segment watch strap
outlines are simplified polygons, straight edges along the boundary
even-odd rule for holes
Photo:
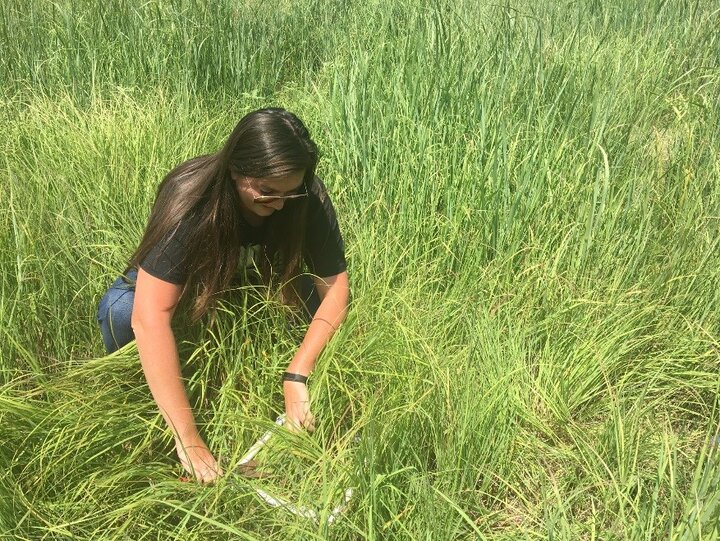
[[[307,383],[308,377],[303,375],[289,372],[284,372],[282,379],[283,383],[285,381],[299,382],[305,384]]]

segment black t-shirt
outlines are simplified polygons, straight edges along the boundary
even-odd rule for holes
[[[330,277],[346,270],[343,240],[339,228],[335,211],[324,184],[316,177],[309,190],[307,221],[303,256],[309,272],[320,277]],[[164,239],[157,243],[139,265],[144,271],[155,277],[174,284],[184,284],[188,275],[184,261],[187,248],[187,239],[191,226],[188,220],[180,222]],[[258,227],[253,227],[243,219],[243,248],[238,269],[252,267],[254,258],[264,241],[267,222]]]

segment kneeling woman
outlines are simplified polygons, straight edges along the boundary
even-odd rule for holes
[[[184,387],[171,320],[181,297],[192,296],[192,316],[195,320],[212,308],[217,296],[229,288],[249,253],[256,253],[256,266],[263,281],[283,284],[282,297],[305,307],[312,319],[303,340],[282,377],[287,421],[310,430],[314,429],[305,380],[314,367],[317,357],[345,316],[350,295],[342,239],[331,200],[315,172],[318,157],[317,148],[304,125],[295,115],[282,109],[264,109],[250,113],[240,121],[221,150],[215,154],[194,158],[173,169],[160,185],[143,239],[132,257],[124,276],[117,279],[102,299],[97,313],[106,349],[111,352],[136,338],[142,368],[155,402],[175,436],[176,450],[182,465],[204,483],[223,473],[198,431]],[[296,285],[304,262],[313,278],[304,288]]]

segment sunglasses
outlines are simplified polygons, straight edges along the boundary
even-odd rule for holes
[[[295,199],[303,198],[308,196],[307,188],[303,182],[303,189],[306,190],[302,193],[300,193],[282,196],[268,195],[262,195],[253,197],[253,202],[262,204],[288,200]]]

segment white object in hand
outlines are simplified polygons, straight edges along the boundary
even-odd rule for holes
[[[278,497],[273,496],[261,489],[257,488],[256,491],[261,498],[268,504],[274,507],[281,507],[294,514],[311,520],[318,521],[319,514],[316,510],[306,506],[300,506],[294,505]],[[237,467],[243,466],[249,463],[266,444],[274,434],[275,430],[269,430],[254,444],[240,460]],[[345,509],[353,494],[353,488],[347,488],[344,492],[343,502],[332,509],[327,519],[327,524],[332,524]],[[275,422],[276,425],[281,426],[285,424],[285,415],[280,415]]]

